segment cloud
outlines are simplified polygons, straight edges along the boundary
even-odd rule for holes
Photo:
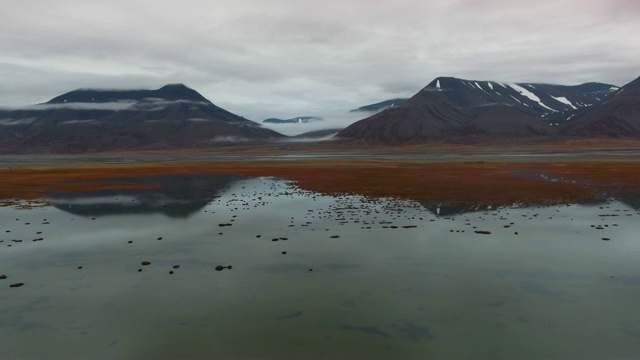
[[[411,96],[437,76],[446,75],[473,79],[512,82],[550,82],[568,84],[596,81],[622,85],[640,75],[636,61],[640,56],[640,46],[636,39],[639,30],[640,7],[635,0],[565,0],[522,3],[503,0],[390,1],[376,0],[327,1],[295,0],[239,0],[232,2],[217,0],[187,0],[180,2],[131,1],[85,2],[58,0],[55,7],[45,0],[25,0],[6,6],[0,14],[0,74],[0,105],[20,105],[41,102],[67,91],[81,87],[156,88],[168,83],[184,82],[218,105],[257,121],[274,116],[291,117],[310,113],[342,111],[391,98]]]
[[[288,136],[292,136],[318,130],[331,129],[341,129],[345,128],[351,124],[372,115],[372,113],[358,112],[349,113],[348,111],[344,113],[334,113],[321,116],[324,120],[305,123],[289,123],[281,124],[263,123],[262,126],[281,133]]]
[[[125,109],[131,106],[137,102],[132,100],[130,101],[126,101],[105,102],[101,103],[71,103],[49,104],[39,104],[22,108],[20,110],[30,110],[43,111],[53,109],[63,109],[86,110],[111,110],[115,111]]]

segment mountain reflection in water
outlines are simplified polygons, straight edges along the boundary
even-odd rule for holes
[[[158,187],[146,188],[131,188],[103,189],[81,192],[48,191],[47,199],[53,203],[55,207],[66,212],[85,217],[111,215],[161,213],[170,217],[188,217],[203,208],[213,199],[219,196],[235,182],[248,178],[243,176],[220,174],[182,174],[178,175],[162,175],[138,177],[115,178],[110,181],[154,185]]]

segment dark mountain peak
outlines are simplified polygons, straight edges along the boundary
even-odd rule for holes
[[[434,90],[455,89],[460,85],[463,80],[458,78],[447,76],[441,76],[436,78],[426,86],[423,90]]]
[[[462,90],[471,91],[492,91],[495,86],[505,86],[497,82],[488,81],[470,80],[446,76],[442,76],[436,78],[425,87],[422,91],[464,91]]]
[[[196,91],[180,83],[174,84],[168,84],[154,91],[153,92],[153,97],[161,98],[167,100],[176,101],[181,100],[203,102],[209,102],[207,99]]]
[[[71,91],[56,97],[47,102],[47,104],[86,103],[102,103],[124,101],[138,101],[147,98],[159,98],[171,101],[182,101],[209,102],[208,100],[196,91],[182,84],[168,84],[156,90],[140,89],[113,89],[83,88]]]

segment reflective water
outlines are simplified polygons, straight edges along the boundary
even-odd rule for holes
[[[0,207],[0,273],[8,276],[0,281],[0,358],[452,358],[635,358],[640,356],[640,226],[637,209],[616,200],[585,207],[577,205],[539,208],[461,209],[408,201],[372,200],[354,196],[331,197],[299,190],[278,179],[223,176],[178,176],[138,180],[159,185],[154,189],[101,191],[89,194],[50,193],[54,206],[23,210]],[[216,265],[233,266],[217,272]],[[21,281],[25,286],[9,287]]]

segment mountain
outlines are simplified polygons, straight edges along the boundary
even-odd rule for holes
[[[559,133],[566,136],[575,136],[596,138],[607,137],[629,137],[640,138],[640,77],[625,85],[613,93],[613,95],[597,105],[575,114],[573,118],[569,120],[560,128]]]
[[[515,138],[549,136],[555,134],[556,129],[552,126],[566,120],[566,114],[602,101],[619,89],[612,85],[596,83],[591,83],[573,86],[528,83],[510,84],[492,81],[480,81],[460,79],[451,77],[438,77],[402,105],[389,108],[351,125],[340,132],[337,136],[343,138],[386,143],[407,143],[433,140],[438,141],[474,142],[478,140],[490,138]]]
[[[289,119],[269,118],[262,121],[262,123],[280,124],[299,123],[307,123],[311,122],[322,121],[323,119],[324,118],[313,116],[300,116],[302,117],[297,117]]]
[[[15,110],[0,111],[0,153],[74,153],[131,149],[152,149],[201,147],[239,143],[249,143],[284,137],[285,136],[216,106],[196,91],[181,84],[170,84],[155,90],[119,90],[79,89],[56,97],[45,103]]]
[[[356,109],[350,110],[350,112],[371,112],[375,113],[394,106],[398,106],[403,104],[409,99],[405,98],[395,98],[397,99],[392,99],[368,105],[363,106]]]

